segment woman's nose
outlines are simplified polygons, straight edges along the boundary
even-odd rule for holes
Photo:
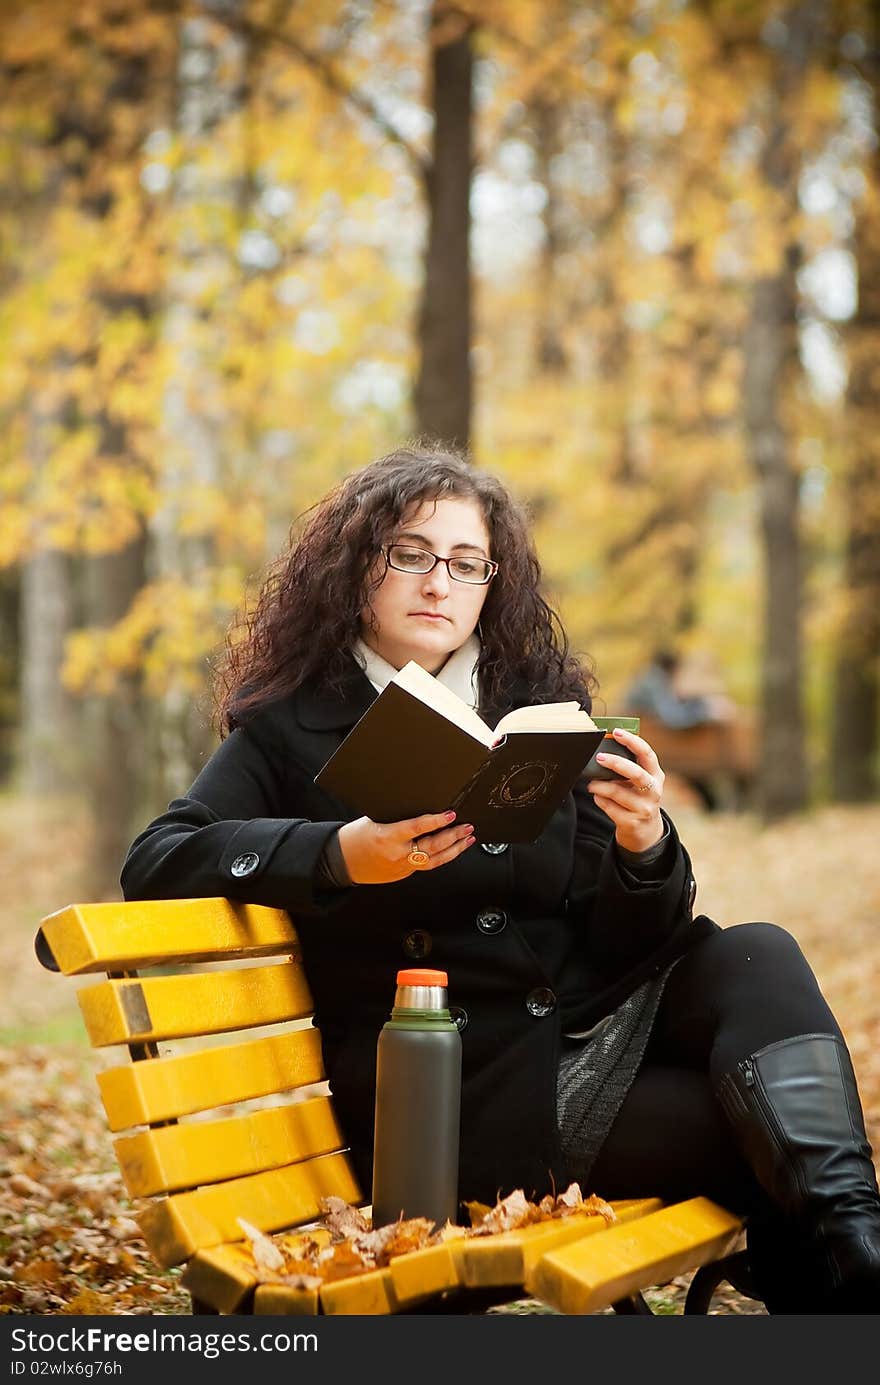
[[[451,579],[444,563],[438,562],[430,572],[424,575],[423,590],[426,594],[445,596],[449,593]]]

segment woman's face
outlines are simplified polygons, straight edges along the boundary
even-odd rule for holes
[[[361,635],[365,642],[396,669],[412,659],[433,674],[440,670],[450,655],[466,641],[476,627],[489,587],[452,579],[444,563],[437,563],[430,572],[421,575],[388,567],[371,600],[372,612],[366,604],[361,611]],[[404,518],[388,540],[444,557],[491,557],[489,535],[480,506],[471,499],[448,497],[421,503]],[[384,557],[378,558],[373,575],[378,576],[385,567]]]

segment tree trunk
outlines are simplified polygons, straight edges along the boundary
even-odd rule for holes
[[[758,482],[764,561],[764,603],[762,673],[762,747],[757,794],[759,810],[767,822],[804,809],[809,801],[802,680],[802,561],[799,521],[799,482],[781,416],[786,388],[797,361],[796,300],[798,185],[800,162],[790,122],[789,101],[806,78],[824,18],[824,0],[805,0],[786,11],[787,38],[778,55],[773,90],[768,92],[768,115],[762,171],[771,204],[780,207],[777,230],[781,243],[777,272],[760,277],[754,285],[751,313],[744,340],[743,406],[748,449]]]
[[[0,789],[12,777],[15,761],[15,742],[21,715],[21,702],[18,685],[18,670],[21,662],[20,635],[21,571],[15,567],[0,571]]]
[[[849,332],[850,369],[847,402],[849,468],[846,480],[847,529],[843,577],[848,601],[836,652],[831,713],[830,780],[832,797],[839,802],[873,801],[880,788],[878,753],[880,738],[880,409],[878,405],[876,347],[880,318],[880,203],[876,183],[880,158],[874,153],[874,182],[870,183],[857,219],[855,241],[859,291],[857,314]],[[880,111],[880,62],[876,61],[880,27],[874,10],[875,32],[864,77],[873,87],[875,125]]]
[[[95,900],[120,898],[118,880],[125,853],[132,837],[146,755],[143,708],[140,693],[140,677],[120,677],[111,695],[90,694],[85,701],[87,764],[84,785],[90,805],[93,830],[90,839],[90,858],[85,871],[85,897]],[[83,594],[90,627],[111,627],[121,620],[144,583],[145,541],[143,537],[119,552],[84,559]]]
[[[70,556],[51,547],[37,552],[23,564],[21,582],[21,672],[20,693],[21,711],[19,753],[20,783],[24,793],[38,795],[66,794],[75,790],[81,764],[75,702],[60,681],[66,636],[74,623]]]
[[[619,279],[621,269],[616,263],[616,249],[626,233],[626,212],[630,189],[631,135],[621,127],[615,99],[602,103],[607,145],[607,175],[611,189],[606,212],[597,226],[595,235],[599,261],[597,298],[607,325],[598,339],[596,349],[600,391],[597,403],[597,420],[607,442],[611,479],[625,488],[636,480],[632,410],[631,377],[632,346]]]
[[[557,285],[557,264],[563,241],[560,225],[560,199],[553,172],[553,160],[561,149],[560,111],[556,102],[541,94],[532,103],[535,137],[536,177],[546,193],[542,215],[543,235],[538,272],[539,291],[537,307],[538,313],[535,354],[538,371],[554,375],[564,375],[568,365],[563,339],[559,289]]]
[[[417,431],[452,445],[469,446],[472,401],[471,350],[470,197],[472,167],[472,61],[470,24],[451,11],[442,0],[436,0],[432,17],[432,70],[434,121],[433,158],[426,182],[429,221],[418,335],[420,360],[414,394]]]
[[[878,792],[878,749],[880,697],[880,494],[880,439],[876,383],[876,344],[880,313],[880,226],[875,212],[873,222],[859,235],[859,311],[853,334],[857,339],[853,349],[848,399],[853,454],[846,482],[847,528],[844,568],[847,608],[838,640],[831,713],[831,752],[830,775],[832,797],[838,802],[863,802],[873,800]]]
[[[211,537],[180,532],[189,488],[223,489],[225,412],[224,392],[211,358],[215,336],[221,333],[224,291],[237,273],[232,251],[209,229],[219,218],[206,216],[206,209],[240,208],[240,178],[224,173],[220,182],[212,171],[211,136],[236,115],[244,98],[248,42],[238,34],[213,23],[207,14],[181,19],[176,121],[182,154],[172,200],[179,224],[176,265],[167,285],[164,339],[174,363],[163,403],[162,505],[151,522],[148,572],[151,580],[184,584],[190,591],[206,580],[214,561]],[[205,699],[197,700],[182,679],[173,681],[154,713],[156,760],[152,784],[162,804],[189,785],[212,747],[214,739]],[[211,321],[205,321],[205,298],[216,304]]]
[[[35,378],[27,397],[26,451],[32,475],[32,494],[38,499],[31,521],[32,549],[21,565],[19,620],[19,734],[15,757],[18,783],[24,793],[38,796],[75,793],[83,764],[80,753],[80,705],[61,683],[60,675],[67,637],[77,620],[70,554],[57,548],[44,530],[40,504],[44,477],[50,465],[56,436],[64,435],[71,422],[72,407],[64,385],[77,361],[68,349],[57,346],[47,357],[40,377]],[[39,197],[35,199],[21,230],[37,238],[53,207],[64,197],[72,173],[68,163],[62,158],[49,172]],[[43,248],[39,266],[50,278],[53,266],[50,236],[34,241]],[[44,154],[49,140],[46,136],[36,152],[38,157]]]
[[[758,805],[767,821],[804,809],[808,799],[802,692],[802,561],[799,529],[798,476],[790,462],[788,441],[779,417],[785,378],[795,355],[793,274],[788,270],[756,283],[745,341],[744,402],[749,451],[758,478],[761,531],[764,557],[764,592],[762,672],[762,713],[763,741],[758,786]]]

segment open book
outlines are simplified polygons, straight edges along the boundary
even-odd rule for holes
[[[360,813],[383,823],[455,808],[460,823],[472,822],[478,840],[497,842],[535,841],[603,740],[604,733],[575,701],[520,707],[506,714],[493,728],[447,687],[411,660],[389,682],[315,777],[315,783]]]

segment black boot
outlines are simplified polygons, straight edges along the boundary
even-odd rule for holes
[[[723,1076],[717,1086],[717,1096],[738,1137],[741,1149],[760,1183],[778,1209],[791,1237],[789,1247],[765,1248],[763,1277],[778,1280],[766,1297],[769,1311],[828,1313],[880,1313],[880,1196],[851,1059],[842,1040],[831,1035],[803,1035],[772,1044],[738,1064],[736,1070]],[[786,1274],[788,1285],[779,1285],[778,1275]],[[761,1279],[762,1265],[755,1264],[756,1278]]]

